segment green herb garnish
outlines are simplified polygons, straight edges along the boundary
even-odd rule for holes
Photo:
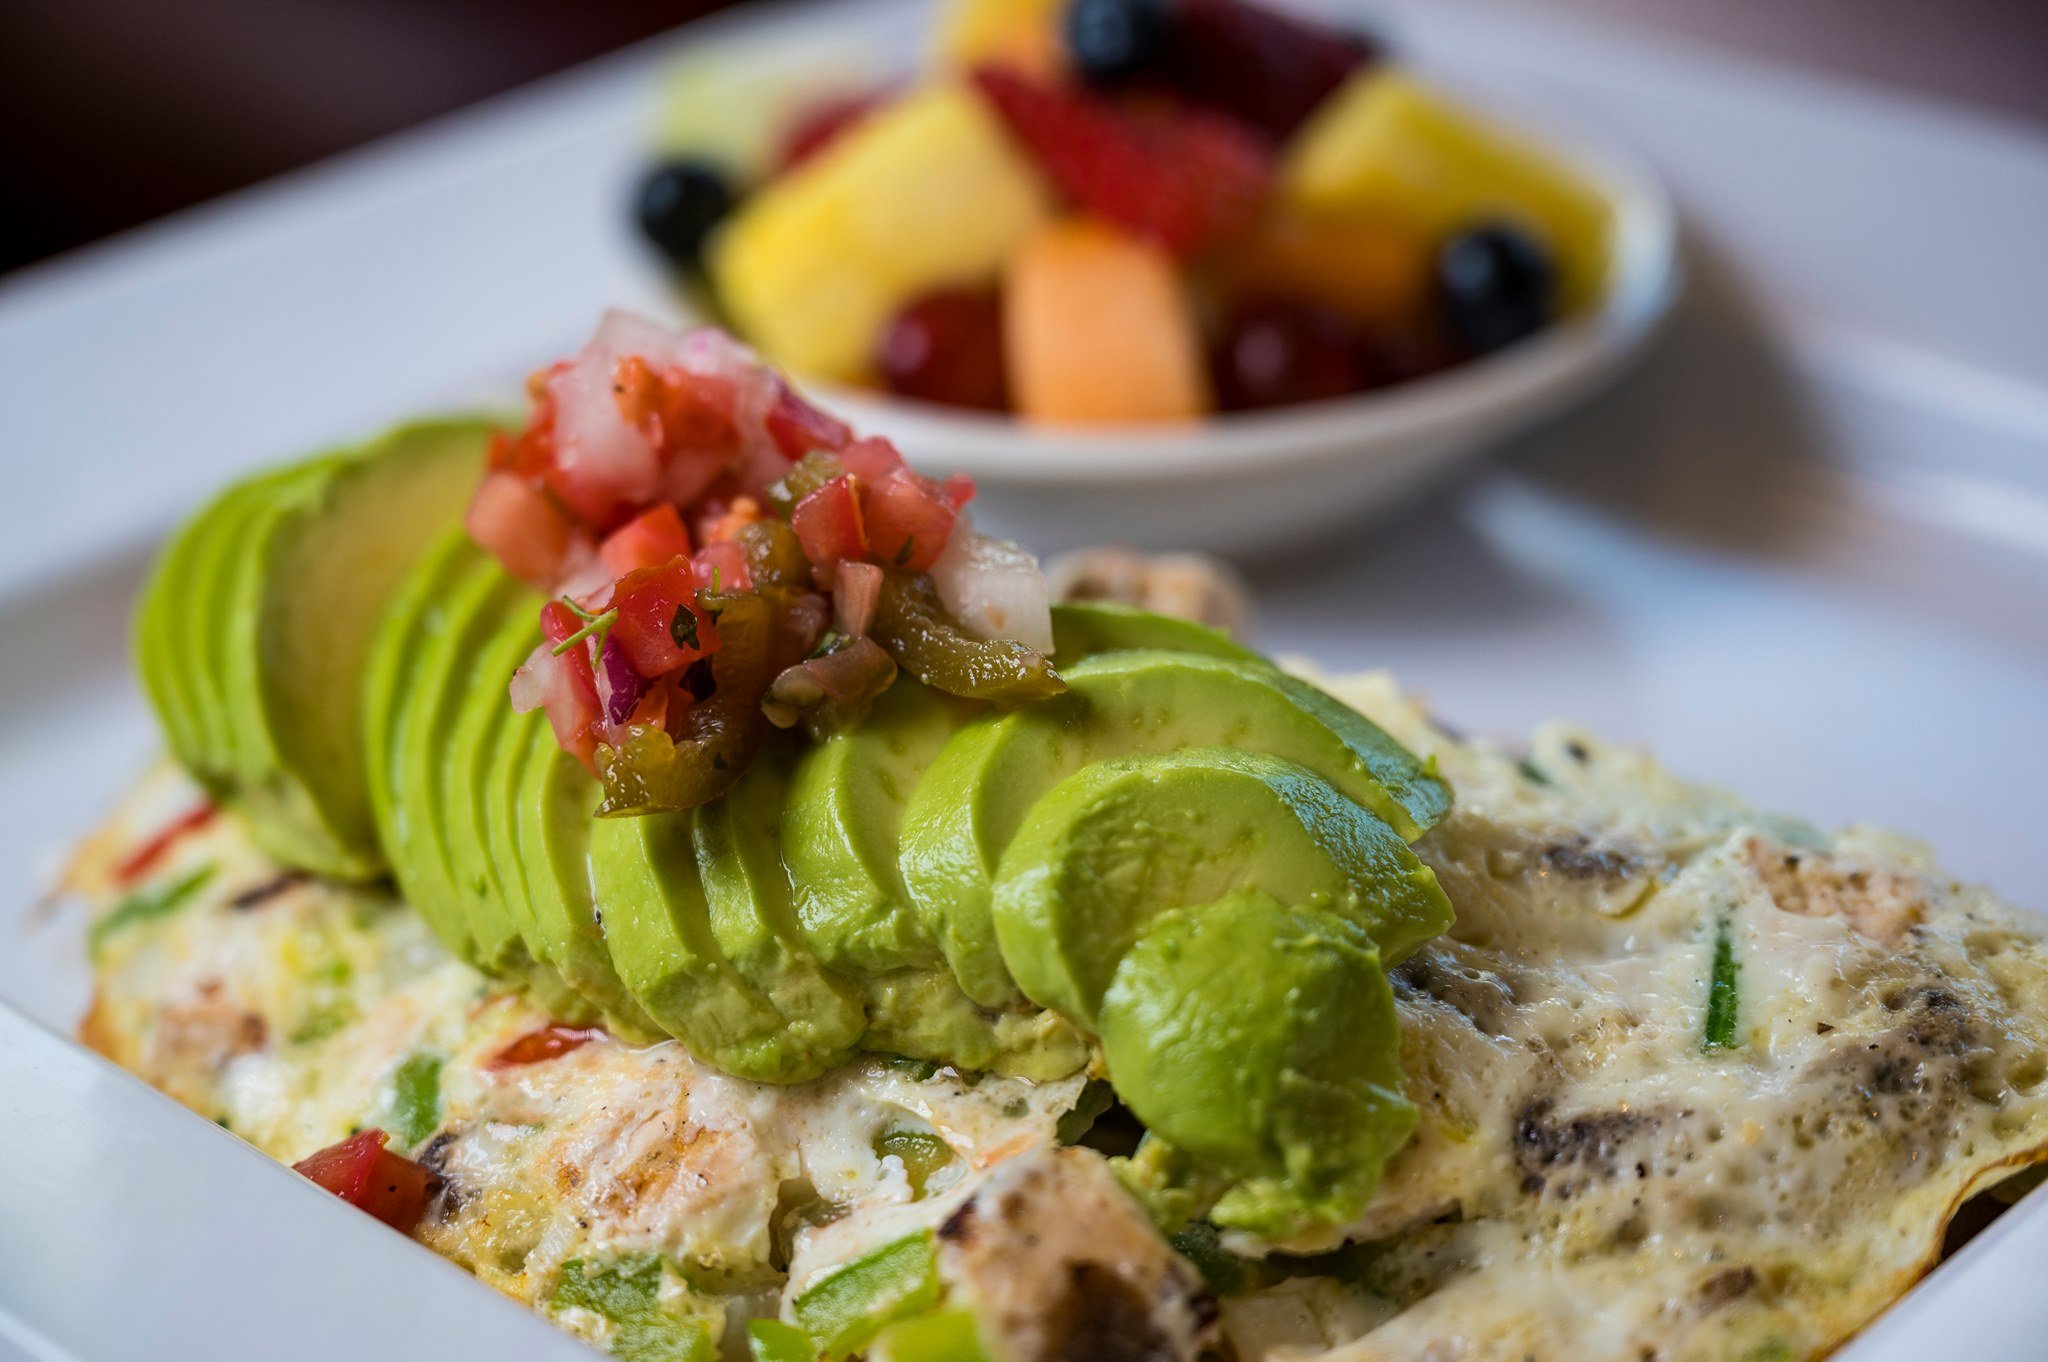
[[[559,601],[583,622],[583,627],[554,646],[551,654],[559,656],[588,639],[594,641],[594,656],[600,659],[611,628],[616,622],[619,614],[616,607],[597,613],[586,610],[564,595]]]
[[[1725,915],[1717,926],[1703,1037],[1703,1049],[1710,1051],[1734,1047],[1738,1040],[1738,996],[1737,977],[1740,967],[1735,955],[1732,926]]]
[[[678,606],[670,625],[669,633],[678,648],[696,652],[700,647],[699,632],[695,614],[687,603]]]

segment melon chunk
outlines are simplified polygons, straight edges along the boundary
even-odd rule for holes
[[[1199,417],[1210,405],[1195,317],[1172,260],[1157,247],[1103,224],[1080,219],[1051,226],[1028,242],[1012,257],[1005,279],[1004,348],[1015,408],[1024,419],[1051,424],[1095,424],[1186,421]]]
[[[1004,259],[1050,216],[1049,192],[993,114],[973,92],[955,84],[927,87],[868,117],[795,172],[764,187],[742,206],[711,245],[710,278],[738,330],[772,360],[808,376],[839,381],[865,381],[883,323],[911,299],[939,288],[986,284],[997,277]]]
[[[1611,247],[1613,210],[1597,189],[1533,145],[1468,112],[1405,74],[1379,69],[1354,77],[1334,94],[1296,136],[1282,161],[1282,199],[1304,214],[1407,222],[1433,240],[1483,220],[1502,220],[1533,230],[1556,255],[1567,311],[1582,310],[1598,301]]]

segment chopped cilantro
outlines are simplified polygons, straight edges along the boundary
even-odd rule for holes
[[[695,613],[688,604],[680,604],[670,624],[670,635],[678,648],[693,651],[700,649],[699,632]]]
[[[138,923],[170,915],[185,906],[191,899],[214,875],[216,867],[207,865],[167,884],[150,885],[131,893],[120,901],[90,928],[89,949],[96,958],[107,939]]]

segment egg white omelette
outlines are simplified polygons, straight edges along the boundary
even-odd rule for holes
[[[1157,1221],[1121,1114],[1085,1073],[1046,1084],[871,1056],[795,1087],[754,1084],[699,1066],[674,1042],[633,1049],[598,1031],[571,1033],[456,960],[390,895],[282,872],[227,814],[179,835],[138,885],[115,889],[115,869],[199,797],[169,766],[150,774],[75,859],[69,886],[94,904],[97,995],[80,1033],[95,1048],[274,1157],[294,1162],[369,1125],[392,1130],[439,1179],[418,1239],[505,1293],[623,1358],[748,1357],[746,1319],[818,1306],[834,1270],[925,1229],[948,1297],[966,1305],[996,1362],[1321,1358],[1333,1362],[1667,1362],[1695,1358],[1790,1362],[1826,1355],[1933,1267],[1961,1203],[2048,1160],[2048,953],[2041,920],[1942,874],[1919,845],[1865,828],[1829,835],[1671,777],[1648,759],[1560,726],[1541,731],[1525,754],[1452,737],[1376,675],[1327,685],[1439,768],[1458,793],[1450,816],[1416,846],[1455,906],[1456,926],[1394,971],[1407,1092],[1422,1118],[1360,1220],[1306,1242],[1276,1243]],[[882,1341],[866,1356],[910,1358],[912,1344]]]

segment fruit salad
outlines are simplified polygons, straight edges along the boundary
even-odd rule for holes
[[[773,361],[804,377],[1055,426],[1185,423],[1213,415],[1348,397],[1433,373],[1510,347],[1599,303],[1613,232],[1611,204],[1569,168],[1399,67],[1375,37],[1238,0],[953,0],[942,9],[931,58],[916,78],[885,85],[822,74],[811,87],[766,75],[750,104],[730,63],[685,65],[672,77],[658,156],[642,180],[635,208],[642,233],[704,306]]]

